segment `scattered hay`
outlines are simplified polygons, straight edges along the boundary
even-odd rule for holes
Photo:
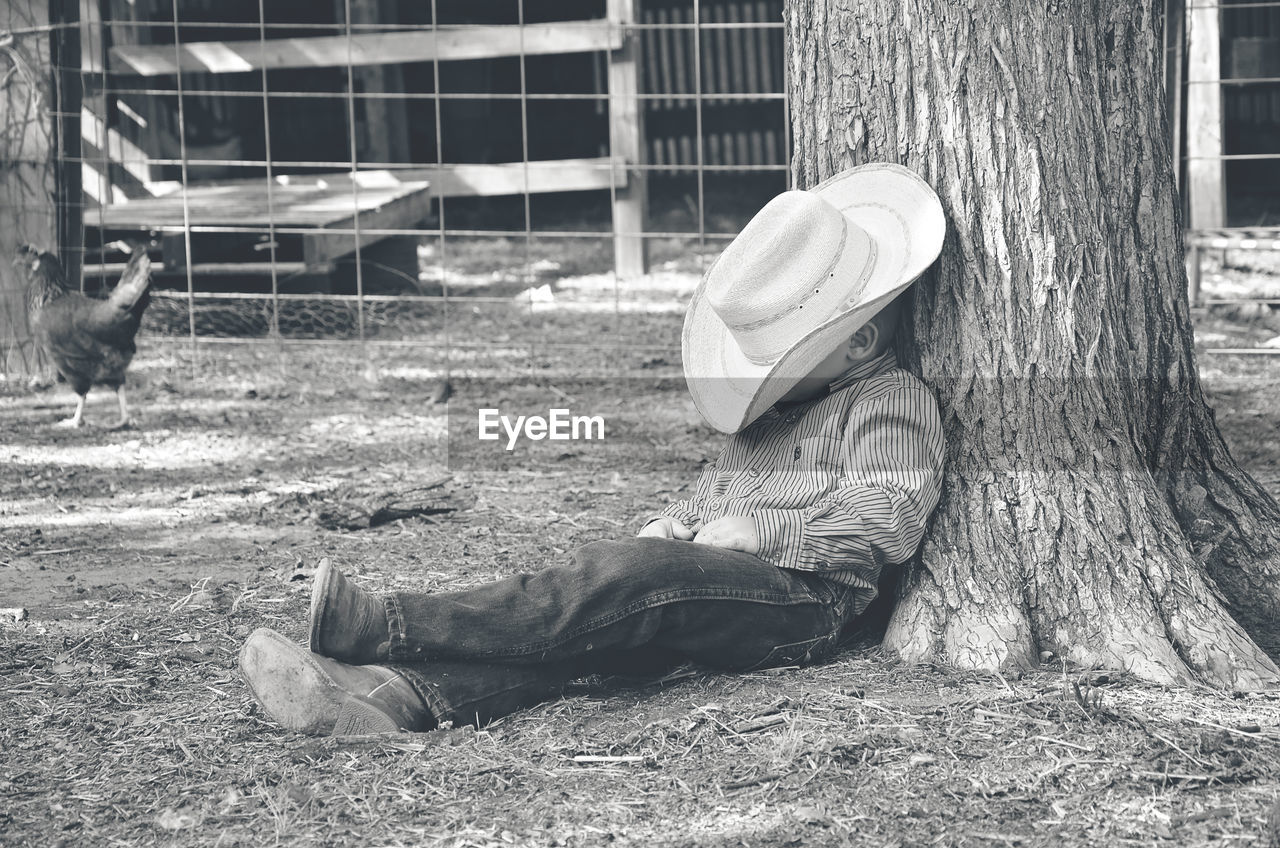
[[[820,666],[723,677],[684,667],[653,683],[581,680],[569,696],[479,729],[351,739],[308,739],[283,732],[264,716],[239,679],[235,658],[244,638],[260,625],[303,638],[310,565],[327,555],[370,590],[462,588],[544,563],[589,540],[634,532],[637,517],[680,487],[713,440],[689,425],[675,385],[626,398],[626,411],[663,416],[660,434],[682,460],[655,461],[652,446],[628,445],[634,455],[591,466],[584,458],[539,468],[457,475],[476,497],[474,507],[442,517],[411,518],[356,532],[262,520],[261,507],[277,494],[422,479],[439,451],[411,438],[418,421],[395,417],[412,385],[351,389],[358,402],[293,381],[249,399],[229,356],[216,371],[171,392],[155,381],[139,405],[153,426],[130,434],[43,434],[32,408],[0,408],[25,472],[0,495],[69,519],[65,523],[0,534],[0,580],[39,574],[66,588],[37,603],[6,595],[3,607],[26,607],[27,617],[0,616],[0,843],[43,845],[259,845],[265,843],[383,845],[885,845],[1202,846],[1273,839],[1280,829],[1280,694],[1233,697],[1200,688],[1161,689],[1117,675],[1060,666],[1004,677],[898,665],[864,645]],[[1276,419],[1271,392],[1219,396],[1228,412],[1219,416],[1260,469],[1276,466],[1274,443],[1253,422]],[[145,503],[172,523],[113,525],[71,518],[88,502],[106,509]],[[207,457],[195,487],[190,464],[163,467],[178,441]],[[100,445],[120,455],[120,468],[57,460]],[[392,431],[361,434],[385,419]]]
[[[308,739],[279,731],[250,699],[235,670],[236,652],[251,629],[262,624],[302,637],[306,594],[280,582],[249,588],[200,582],[180,597],[158,592],[80,602],[62,619],[6,623],[0,633],[0,723],[7,758],[0,774],[4,831],[41,844],[106,843],[260,844],[264,836],[290,842],[471,845],[738,844],[873,842],[1090,845],[1166,839],[1190,846],[1266,831],[1280,776],[1280,695],[1233,697],[1205,690],[1153,688],[1118,676],[1062,668],[1012,678],[901,666],[865,648],[820,666],[723,677],[685,668],[662,682],[626,686],[596,679],[580,682],[573,695],[482,728],[347,739]]]

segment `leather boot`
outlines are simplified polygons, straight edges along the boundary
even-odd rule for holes
[[[246,640],[238,656],[241,671],[252,693],[272,717],[284,727],[304,734],[340,736],[428,730],[436,725],[433,716],[409,683],[394,669],[376,665],[349,665],[316,655],[271,629],[259,628]]]
[[[383,601],[351,583],[324,558],[317,568],[311,600],[309,645],[312,652],[348,663],[357,664],[373,663],[387,659],[390,645],[390,630]]]

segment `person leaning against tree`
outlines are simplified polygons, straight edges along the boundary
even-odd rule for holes
[[[561,693],[566,683],[588,674],[687,661],[730,672],[812,663],[834,652],[843,629],[875,598],[881,566],[907,561],[919,545],[940,495],[944,449],[940,419],[932,391],[897,364],[892,341],[902,295],[940,253],[945,227],[941,204],[931,188],[910,170],[892,164],[871,164],[844,171],[808,191],[785,191],[762,208],[708,270],[686,313],[682,348],[686,381],[700,415],[730,438],[716,460],[704,467],[692,497],[671,503],[648,520],[635,538],[594,542],[571,552],[566,561],[459,592],[368,594],[326,563],[317,572],[311,601],[309,647],[263,627],[250,635],[240,652],[240,667],[251,691],[275,722],[302,733],[343,735],[484,723]]]

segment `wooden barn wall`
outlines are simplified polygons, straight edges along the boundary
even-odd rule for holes
[[[670,96],[647,101],[646,129],[649,164],[687,166],[697,165],[697,114],[693,95],[700,84],[703,95],[702,110],[703,165],[708,166],[777,166],[786,164],[786,122],[783,103],[776,99],[753,99],[749,95],[780,94],[784,89],[781,29],[755,27],[702,29],[699,52],[691,3],[651,0],[641,5],[642,24],[657,27],[642,31],[644,93]],[[721,24],[781,23],[781,0],[728,0],[702,3],[703,23]]]
[[[1280,79],[1280,8],[1248,5],[1233,9],[1229,2],[1222,9],[1222,73],[1224,80]],[[1270,81],[1223,85],[1224,153],[1228,155],[1249,154],[1280,155],[1280,84]],[[1227,162],[1227,191],[1232,222],[1237,224],[1280,223],[1280,202],[1259,201],[1259,195],[1273,195],[1280,190],[1280,160],[1260,159]]]

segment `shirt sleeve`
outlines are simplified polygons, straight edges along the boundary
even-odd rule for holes
[[[673,501],[661,510],[645,517],[644,527],[661,517],[672,517],[678,520],[689,529],[696,532],[702,527],[704,506],[715,477],[717,463],[705,463],[695,485],[694,494],[688,498]]]
[[[925,386],[904,386],[852,408],[845,430],[842,452],[844,467],[839,487],[804,509],[763,509],[752,514],[760,545],[757,556],[780,567],[814,571],[855,569],[874,585],[882,564],[904,562],[914,553],[924,534],[927,520],[940,498],[944,452],[941,421],[934,398]]]

